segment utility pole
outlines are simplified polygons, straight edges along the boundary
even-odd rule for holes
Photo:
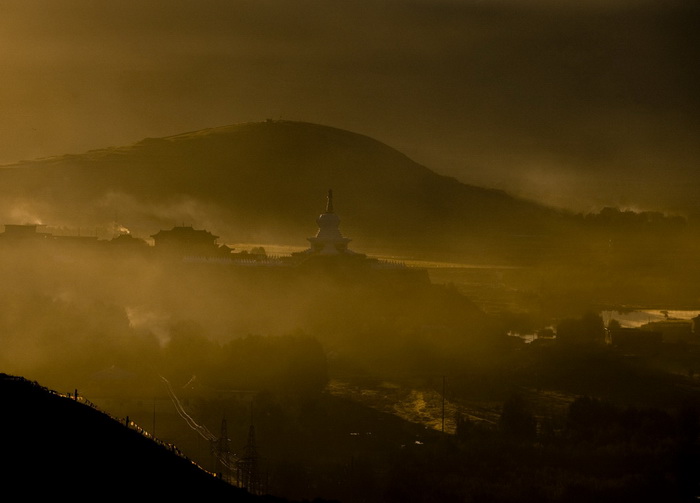
[[[252,424],[249,428],[248,439],[245,447],[243,456],[239,462],[239,466],[241,473],[241,478],[242,486],[248,490],[252,494],[258,494],[260,483],[259,477],[258,456],[255,435],[255,429]]]
[[[445,376],[443,376],[442,395],[442,433],[446,432],[445,431],[445,402],[446,384],[446,380]]]
[[[217,472],[220,473],[223,480],[230,483],[231,474],[230,455],[230,440],[227,431],[227,422],[225,416],[222,419],[220,436],[217,443],[216,458],[217,468]]]

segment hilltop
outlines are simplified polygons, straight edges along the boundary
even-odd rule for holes
[[[227,242],[272,242],[304,246],[305,238],[315,231],[313,219],[322,210],[327,189],[334,189],[343,230],[364,248],[442,252],[448,245],[453,252],[479,254],[487,247],[524,236],[557,235],[568,219],[566,213],[512,197],[504,192],[467,185],[434,172],[383,143],[363,135],[326,126],[298,122],[270,121],[213,128],[162,138],[149,138],[132,145],[18,163],[0,169],[0,215],[6,223],[39,222],[57,226],[79,227],[90,232],[105,232],[116,220],[144,238],[163,227],[184,223],[207,228]]]

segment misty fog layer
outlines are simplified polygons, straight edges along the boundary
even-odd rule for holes
[[[454,285],[432,285],[425,275],[401,268],[366,268],[374,262],[361,255],[303,262],[295,266],[238,264],[220,259],[198,260],[160,252],[157,246],[78,237],[52,240],[30,235],[23,241],[6,232],[0,240],[0,346],[0,367],[4,373],[26,376],[63,393],[75,391],[110,411],[156,431],[196,461],[219,471],[213,447],[230,438],[233,459],[247,460],[252,432],[257,433],[261,486],[247,489],[286,497],[348,499],[361,493],[367,501],[435,501],[429,482],[450,474],[441,491],[451,498],[489,495],[495,501],[521,501],[522,492],[547,496],[549,502],[570,501],[571,490],[618,499],[639,494],[638,471],[649,474],[647,489],[659,500],[681,501],[698,486],[690,474],[698,459],[690,448],[697,437],[698,414],[682,404],[697,403],[697,333],[686,319],[683,341],[660,340],[650,345],[632,343],[626,348],[605,341],[617,329],[586,305],[604,292],[618,299],[637,294],[651,294],[658,301],[670,298],[651,262],[615,263],[620,249],[597,258],[598,274],[586,264],[500,270],[500,282],[524,276],[542,283],[541,297],[527,291],[515,311],[488,315]],[[648,224],[651,216],[607,211],[595,218],[620,219],[627,228]],[[508,332],[543,334],[528,344]],[[557,313],[556,338],[548,324]],[[87,484],[102,479],[87,474]],[[496,287],[496,283],[478,288],[483,292]],[[609,284],[599,281],[612,274]]]
[[[366,134],[388,143],[440,173],[454,176],[465,182],[499,188],[556,205],[586,210],[612,205],[634,208],[696,212],[698,115],[697,72],[698,46],[698,6],[690,1],[655,2],[645,1],[586,2],[438,1],[400,2],[225,2],[123,2],[113,4],[72,0],[68,2],[16,1],[5,3],[0,40],[5,48],[0,56],[6,77],[0,85],[0,102],[5,113],[0,135],[4,139],[3,162],[70,153],[227,124],[281,118],[326,124]]]
[[[300,268],[235,266],[221,262],[201,263],[174,260],[108,245],[11,243],[2,242],[2,371],[18,375],[29,375],[47,385],[61,389],[79,384],[96,392],[136,394],[163,387],[157,376],[163,375],[182,385],[195,376],[208,386],[237,389],[309,389],[316,392],[326,386],[328,357],[334,360],[334,367],[357,373],[427,371],[434,356],[442,360],[459,348],[470,359],[490,350],[491,324],[470,301],[453,291],[429,284],[427,280],[351,270],[340,272]]]

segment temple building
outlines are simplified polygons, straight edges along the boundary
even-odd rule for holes
[[[231,249],[224,245],[218,245],[217,242],[218,237],[205,230],[197,230],[190,226],[177,226],[169,230],[162,230],[151,236],[154,240],[154,248],[156,252],[162,253],[180,258],[185,257],[218,257],[230,255]]]
[[[388,281],[414,284],[419,283],[425,284],[430,282],[426,269],[409,268],[401,262],[383,260],[350,250],[348,246],[351,239],[343,236],[339,229],[340,219],[335,212],[333,202],[333,191],[329,190],[327,196],[326,209],[316,219],[318,230],[315,236],[307,238],[310,244],[309,248],[303,251],[292,254],[290,265],[298,265],[302,271],[321,271],[329,276],[340,274],[345,281]]]
[[[339,229],[340,219],[334,211],[333,204],[333,192],[329,189],[327,197],[326,210],[316,220],[318,227],[317,234],[313,237],[307,238],[311,246],[310,248],[300,253],[300,255],[321,256],[360,255],[348,249],[348,243],[352,240],[343,236]]]

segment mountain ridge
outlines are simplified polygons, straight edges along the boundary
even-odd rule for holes
[[[301,243],[316,231],[313,220],[322,210],[327,189],[335,190],[338,211],[346,234],[367,246],[400,249],[410,246],[438,250],[450,246],[474,253],[481,242],[492,241],[493,236],[557,234],[570,212],[518,198],[500,190],[469,185],[430,170],[397,150],[368,136],[318,124],[289,121],[267,121],[236,124],[186,132],[161,138],[146,138],[133,144],[16,163],[0,169],[1,195],[4,199],[0,214],[8,224],[19,205],[39,221],[57,225],[88,227],[106,226],[117,215],[124,225],[147,235],[161,227],[187,221],[198,227],[209,227],[228,242],[268,242]]]

